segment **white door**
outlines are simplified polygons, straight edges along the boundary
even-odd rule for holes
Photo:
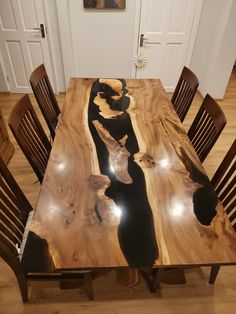
[[[49,53],[42,0],[0,0],[0,45],[2,57],[11,92],[23,93],[32,91],[29,85],[29,78],[30,74],[39,64],[44,63],[50,79],[53,85],[52,70]],[[43,38],[43,32],[36,28],[40,28],[40,23],[42,29],[44,26],[45,38]]]
[[[173,91],[183,67],[186,63],[187,54],[189,46],[191,33],[194,22],[194,20],[200,17],[195,14],[197,10],[198,0],[143,0],[141,7],[140,28],[140,32],[138,53],[147,58],[147,62],[144,67],[136,69],[136,78],[160,78],[164,86],[167,91]],[[143,33],[143,44],[141,39]]]

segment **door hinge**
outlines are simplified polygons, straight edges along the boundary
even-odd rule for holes
[[[9,78],[6,74],[6,79],[9,83]]]

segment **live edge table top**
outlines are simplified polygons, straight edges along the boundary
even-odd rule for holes
[[[55,139],[28,236],[22,260],[23,266],[29,271],[37,271],[57,269],[85,269],[101,267],[151,267],[220,264],[236,264],[236,234],[206,175],[202,166],[159,80],[143,79],[116,80],[112,79],[87,79],[71,78],[63,110],[59,121]]]

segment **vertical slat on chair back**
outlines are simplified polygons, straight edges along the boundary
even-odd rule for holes
[[[226,119],[224,114],[221,108],[211,96],[207,94],[188,132],[188,135],[198,155],[201,162],[203,162],[221,133],[226,123]]]
[[[216,172],[211,181],[214,188],[226,211],[233,226],[236,232],[236,139],[231,146],[229,150]]]
[[[199,84],[198,78],[196,76],[191,70],[186,67],[184,67],[179,79],[172,97],[171,101],[182,123],[189,109]]]
[[[24,231],[28,215],[32,208],[30,204],[17,184],[8,169],[6,165],[0,157],[0,248],[1,256],[7,252],[12,256],[17,255],[16,244],[20,245],[21,244]]]
[[[54,94],[48,77],[45,68],[43,64],[42,64],[33,71],[30,77],[30,83],[36,99],[39,105],[41,111],[46,121],[53,139],[55,136],[55,129],[58,121],[58,117],[60,113],[60,110],[56,99]]]
[[[19,145],[35,172],[40,182],[42,182],[46,168],[51,149],[51,146],[43,129],[38,119],[30,101],[28,95],[24,95],[17,103],[11,113],[9,120],[9,125]]]

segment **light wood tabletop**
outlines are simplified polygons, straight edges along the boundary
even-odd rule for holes
[[[106,79],[87,79],[71,78],[47,168],[32,221],[22,260],[22,264],[27,271],[41,271],[57,269],[82,269],[132,267],[162,267],[222,264],[236,264],[236,234],[227,216],[214,191],[178,117],[159,80],[153,79],[128,79],[124,80]]]

